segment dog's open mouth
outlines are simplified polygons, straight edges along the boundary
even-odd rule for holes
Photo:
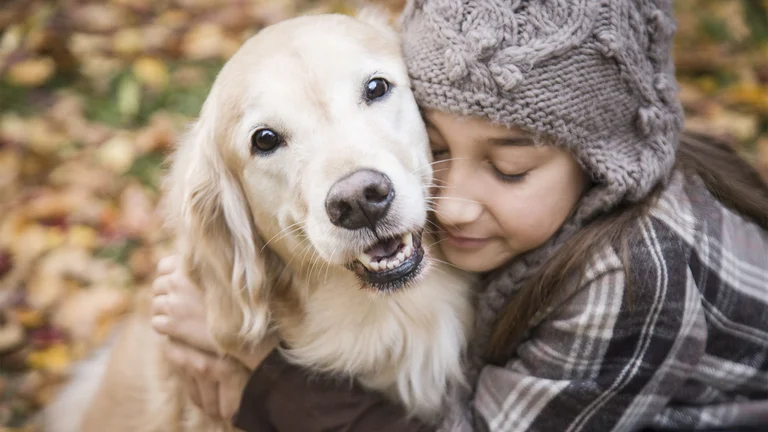
[[[422,246],[422,232],[417,233],[407,233],[402,236],[380,240],[362,253],[354,262],[349,265],[350,269],[355,272],[362,281],[374,288],[381,290],[394,290],[402,287],[421,273],[421,266],[424,256],[424,250]]]

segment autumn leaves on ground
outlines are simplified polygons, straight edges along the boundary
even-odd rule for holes
[[[163,161],[180,131],[196,114],[219,67],[245,39],[263,26],[299,13],[321,11],[351,12],[353,0],[321,1],[297,0],[60,0],[5,0],[0,8],[0,430],[40,430],[35,415],[66,379],[72,365],[103,342],[121,315],[130,309],[132,293],[150,283],[156,261],[168,252],[170,243],[157,207]],[[726,137],[768,177],[768,0],[677,0],[679,25],[677,56],[681,90],[690,128]],[[400,5],[402,0],[389,0],[388,5]]]

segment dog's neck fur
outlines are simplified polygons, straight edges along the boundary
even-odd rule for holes
[[[282,337],[291,348],[284,353],[293,362],[315,370],[358,379],[365,386],[383,392],[404,405],[407,411],[423,419],[433,418],[439,411],[450,386],[463,385],[462,358],[472,320],[470,293],[471,277],[467,274],[431,260],[430,267],[419,282],[397,293],[381,294],[362,287],[357,278],[348,270],[338,269],[318,273],[313,279],[294,275],[292,291],[300,297],[275,310],[277,323]],[[437,251],[428,251],[431,256]]]

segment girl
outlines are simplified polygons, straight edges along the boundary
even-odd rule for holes
[[[478,288],[477,315],[467,366],[471,387],[451,398],[442,424],[435,426],[406,421],[399,409],[379,396],[328,377],[315,377],[283,361],[277,350],[262,358],[242,360],[254,370],[249,379],[214,387],[226,377],[246,376],[241,365],[213,369],[213,375],[189,373],[199,403],[227,416],[239,395],[245,388],[235,424],[248,431],[441,431],[622,431],[646,428],[683,430],[768,425],[768,188],[751,168],[727,147],[681,135],[683,117],[677,94],[670,47],[675,29],[669,0],[413,0],[403,14],[403,44],[417,99],[424,110],[437,165],[436,217],[442,229],[440,247],[453,265],[486,275]],[[165,275],[157,279],[156,329],[200,348],[210,348],[210,341],[191,337],[206,332],[196,291],[165,262]],[[169,347],[180,365],[208,365],[216,361],[180,342]]]

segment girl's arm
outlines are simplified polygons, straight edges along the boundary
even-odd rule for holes
[[[255,370],[245,388],[239,410],[234,418],[233,425],[247,432],[392,432],[431,432],[433,428],[415,421],[407,421],[405,413],[400,406],[389,401],[376,392],[366,390],[351,382],[313,373],[285,361],[276,350]]]

